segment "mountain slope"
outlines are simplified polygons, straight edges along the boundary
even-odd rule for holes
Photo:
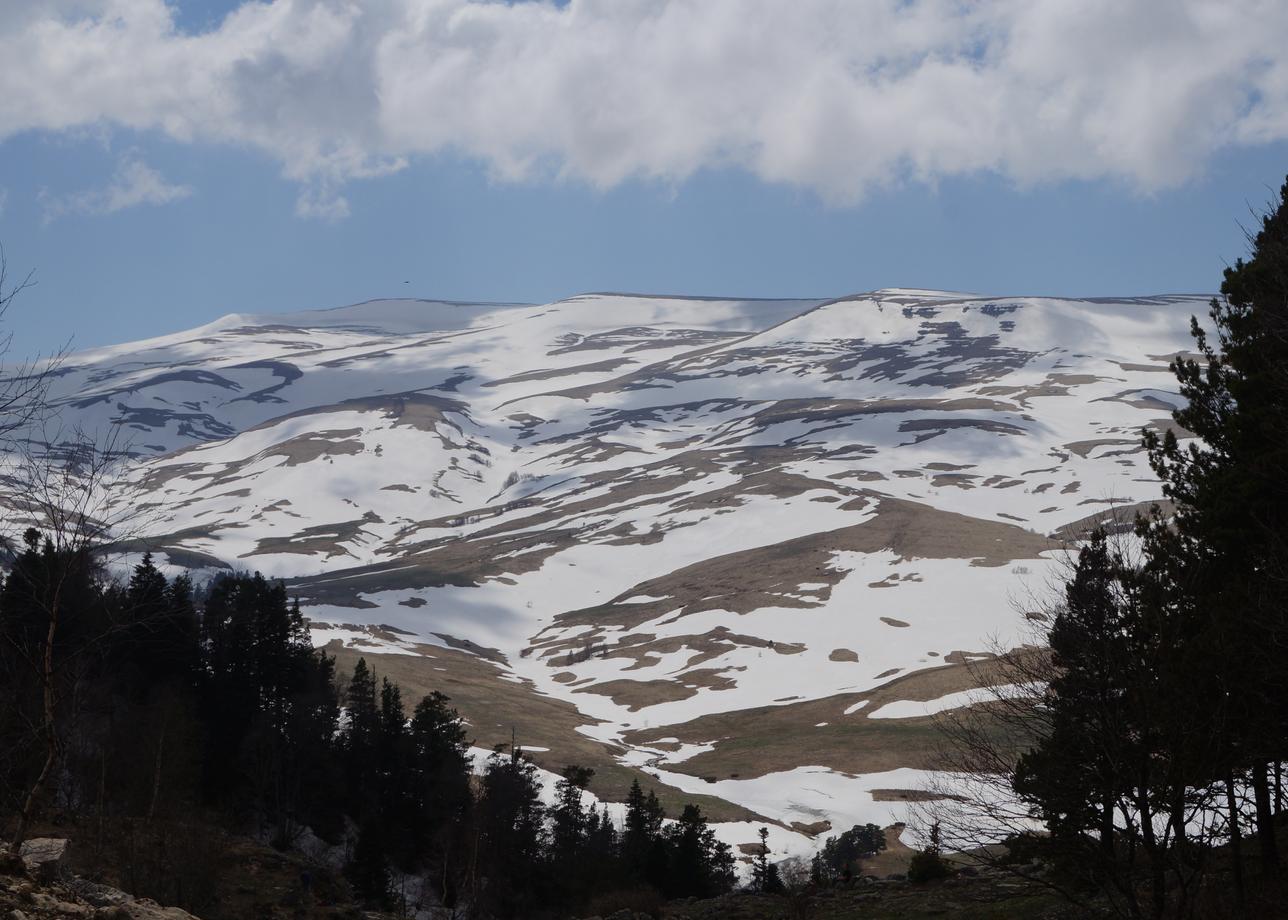
[[[55,385],[63,421],[93,430],[119,423],[128,433],[151,545],[175,565],[211,572],[237,566],[285,578],[304,603],[317,637],[347,664],[363,653],[411,687],[444,689],[470,720],[480,745],[509,742],[511,727],[548,767],[576,760],[598,769],[598,792],[613,797],[643,769],[686,798],[704,792],[724,818],[763,816],[791,826],[898,818],[898,797],[930,764],[935,738],[926,713],[951,704],[969,683],[965,662],[986,657],[991,637],[1017,644],[1060,562],[1062,549],[1112,504],[1151,502],[1161,494],[1139,445],[1142,427],[1166,427],[1176,399],[1166,361],[1189,346],[1189,315],[1204,312],[1197,296],[1072,301],[891,290],[828,301],[760,301],[589,295],[546,305],[486,305],[384,300],[335,310],[265,317],[231,316],[186,334],[74,355]],[[729,824],[730,840],[750,842],[754,825]],[[804,846],[804,838],[779,829],[783,846]]]

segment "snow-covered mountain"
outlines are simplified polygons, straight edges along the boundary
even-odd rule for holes
[[[777,821],[776,840],[790,849],[825,825],[895,821],[938,742],[927,714],[963,703],[967,661],[986,655],[991,639],[1018,644],[1060,561],[1061,547],[1112,505],[1153,501],[1161,494],[1140,447],[1140,429],[1167,426],[1176,397],[1167,361],[1190,347],[1189,316],[1205,312],[1203,297],[1078,300],[985,297],[920,290],[886,290],[834,300],[780,301],[589,295],[541,306],[382,300],[334,310],[271,316],[233,315],[187,333],[73,355],[54,390],[63,422],[92,431],[125,426],[150,523],[146,542],[175,567],[256,569],[286,579],[342,668],[362,653],[415,694],[438,688],[454,698],[484,748],[516,736],[549,769],[574,761],[597,769],[595,790],[612,798],[641,776],[679,801],[699,795],[719,818]],[[756,823],[729,823],[729,840],[750,843]]]

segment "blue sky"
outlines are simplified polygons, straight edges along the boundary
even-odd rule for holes
[[[1059,19],[1012,22],[1002,13],[943,26],[932,3],[896,4],[863,20],[833,69],[803,78],[796,65],[853,6],[804,1],[790,24],[757,26],[683,3],[659,2],[643,25],[604,0],[513,7],[435,0],[446,20],[413,22],[395,0],[373,3],[383,18],[333,0],[243,6],[230,0],[166,6],[158,0],[51,0],[23,13],[0,13],[0,57],[43,28],[55,35],[13,65],[29,99],[0,103],[0,236],[13,274],[34,270],[36,282],[7,316],[19,353],[49,349],[71,337],[79,348],[186,328],[234,311],[271,312],[390,296],[545,301],[593,290],[764,296],[830,296],[889,286],[932,287],[1006,294],[1098,295],[1212,291],[1223,266],[1245,252],[1242,226],[1288,174],[1288,83],[1269,50],[1257,61],[1254,37],[1204,22],[1158,41],[1161,61],[1195,40],[1218,60],[1207,80],[1140,101],[1124,75],[1081,74],[1074,54],[1063,66],[1016,51],[1017,35],[1041,47],[1044,28],[1068,36]],[[1108,12],[1081,42],[1102,43],[1127,27]],[[1054,66],[1046,91],[1030,97],[1035,70]],[[844,84],[859,63],[884,75]],[[754,62],[720,48],[727,37],[737,49],[755,46]],[[283,35],[315,37],[283,51]],[[686,43],[708,28],[700,55]],[[799,20],[813,9],[826,31]]]

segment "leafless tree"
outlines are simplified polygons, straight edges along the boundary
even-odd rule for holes
[[[78,683],[76,676],[82,658],[92,654],[99,642],[85,642],[65,655],[60,645],[60,630],[77,611],[68,608],[67,588],[72,579],[87,567],[98,566],[113,544],[133,534],[139,521],[134,485],[124,474],[126,452],[119,448],[117,430],[96,441],[81,431],[27,439],[20,458],[6,477],[11,521],[36,530],[48,541],[50,570],[42,572],[42,584],[29,586],[44,629],[43,635],[24,641],[20,634],[7,635],[16,658],[26,666],[39,688],[41,701],[38,723],[32,726],[44,749],[42,767],[23,798],[8,849],[15,856],[19,853],[32,818],[61,757],[63,698],[76,694]],[[103,640],[113,626],[105,624]]]
[[[68,352],[67,344],[49,356],[23,359],[15,363],[7,363],[13,343],[13,331],[7,330],[0,333],[0,445],[6,443],[15,435],[46,412],[48,388]],[[11,280],[5,251],[0,245],[0,320],[1,322],[22,292],[34,286],[33,274],[29,273],[19,281]]]

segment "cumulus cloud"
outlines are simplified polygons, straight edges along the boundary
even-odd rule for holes
[[[446,152],[480,159],[498,179],[571,178],[604,188],[634,177],[677,183],[704,168],[737,167],[761,178],[811,189],[830,202],[854,202],[875,185],[993,171],[1021,184],[1072,178],[1115,179],[1144,192],[1187,181],[1221,148],[1288,139],[1288,5],[1279,0],[661,0],[572,0],[567,5],[436,0],[279,0],[245,3],[213,30],[194,36],[178,30],[165,0],[36,0],[0,16],[0,138],[31,130],[61,131],[100,124],[158,131],[177,141],[230,144],[265,151],[301,186],[298,213],[335,220],[345,215],[344,183],[395,171],[417,156]]]
[[[40,196],[44,222],[48,223],[67,214],[104,215],[141,205],[161,205],[188,197],[193,193],[192,187],[170,183],[159,173],[132,154],[121,158],[108,187],[63,195],[52,195],[43,191]]]

